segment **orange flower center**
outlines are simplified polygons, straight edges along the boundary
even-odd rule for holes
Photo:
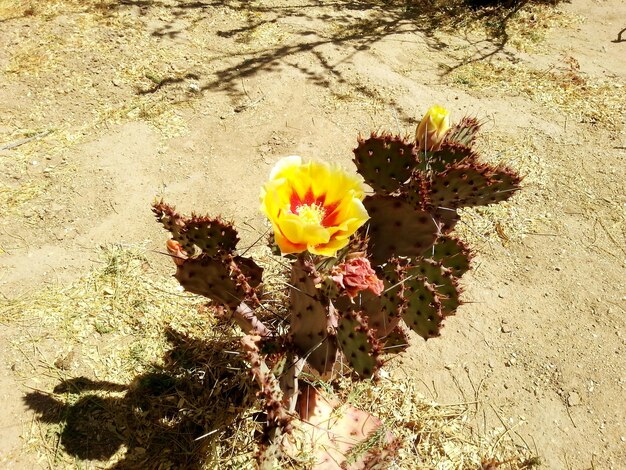
[[[296,212],[300,217],[304,223],[311,224],[321,224],[325,216],[326,212],[325,208],[323,206],[316,204],[311,205],[301,205],[296,208]]]
[[[311,224],[318,224],[326,227],[335,223],[336,214],[334,212],[338,205],[338,203],[326,205],[326,194],[315,197],[311,189],[310,189],[303,198],[300,198],[294,189],[290,198],[290,209],[291,213],[298,215],[304,223]]]

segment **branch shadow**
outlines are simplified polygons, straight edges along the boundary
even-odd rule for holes
[[[207,462],[220,457],[216,449],[222,440],[239,428],[242,421],[255,417],[248,412],[255,399],[254,386],[246,366],[238,355],[227,352],[235,350],[236,339],[229,338],[205,341],[190,337],[170,328],[166,334],[171,347],[165,355],[162,366],[153,365],[150,371],[139,375],[128,385],[79,377],[64,380],[54,388],[53,393],[33,392],[26,394],[24,401],[42,423],[58,424],[60,428],[59,443],[67,454],[81,460],[109,460],[125,446],[123,456],[110,468],[119,469],[179,468],[192,469],[206,468]]]
[[[626,38],[621,37],[626,34],[626,27],[618,32],[617,37],[616,39],[611,42],[616,43],[626,42]]]
[[[340,65],[352,60],[358,52],[372,48],[384,39],[402,36],[403,40],[424,42],[431,50],[443,50],[450,47],[439,33],[444,32],[462,38],[474,52],[470,57],[459,58],[442,68],[440,75],[444,76],[465,65],[490,59],[498,54],[511,55],[505,48],[510,39],[507,26],[519,10],[530,3],[556,4],[559,0],[337,0],[326,2],[310,0],[300,4],[283,3],[275,5],[237,0],[190,1],[182,0],[116,0],[109,4],[110,9],[134,7],[142,15],[147,16],[165,8],[171,18],[170,23],[155,27],[151,34],[160,39],[173,38],[201,21],[209,22],[216,13],[225,10],[234,13],[237,19],[215,31],[216,47],[221,47],[220,38],[229,42],[226,53],[222,50],[206,61],[211,67],[213,77],[201,84],[198,91],[213,90],[224,91],[235,99],[245,99],[245,91],[239,86],[242,80],[259,74],[275,72],[282,68],[293,68],[304,72],[305,79],[318,86],[327,88],[335,81],[349,85],[359,85],[356,81],[342,73]],[[290,24],[290,39],[268,46],[237,48],[236,42],[244,43],[264,28],[279,24]],[[480,40],[464,37],[460,33],[468,18],[488,24],[488,37]],[[328,60],[322,52],[328,46],[340,47],[342,56],[347,52],[347,56],[334,62]],[[315,66],[304,68],[294,62],[305,53]],[[162,85],[180,82],[176,77],[165,77]],[[361,92],[373,98],[372,91],[363,86]],[[161,86],[146,92],[151,94]]]

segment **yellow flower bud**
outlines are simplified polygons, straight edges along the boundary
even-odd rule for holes
[[[422,119],[416,130],[416,140],[419,150],[434,151],[439,150],[446,134],[450,127],[449,112],[441,106],[435,105],[430,108]]]

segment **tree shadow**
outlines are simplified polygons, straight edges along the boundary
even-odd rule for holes
[[[140,15],[147,16],[166,9],[170,18],[169,23],[153,28],[152,35],[160,39],[175,38],[201,21],[209,22],[218,12],[229,11],[234,14],[225,27],[215,26],[216,48],[220,38],[230,42],[227,48],[207,59],[213,77],[202,83],[198,90],[224,91],[236,99],[246,98],[240,84],[243,79],[264,73],[276,72],[282,68],[299,69],[309,81],[321,87],[329,87],[330,80],[357,86],[355,79],[345,76],[340,65],[351,61],[358,52],[372,48],[384,39],[396,37],[403,40],[424,43],[432,50],[451,49],[440,33],[445,33],[462,39],[473,52],[467,56],[452,59],[452,64],[440,64],[442,76],[470,63],[488,60],[498,54],[511,55],[505,48],[509,41],[508,24],[518,11],[529,3],[555,3],[560,0],[336,0],[325,2],[314,0],[297,3],[281,2],[277,5],[239,0],[188,1],[184,0],[116,0],[108,4],[110,9],[135,7]],[[274,25],[289,25],[289,39],[265,46],[250,40]],[[487,38],[475,39],[461,33],[469,18],[487,25]],[[332,46],[341,48],[342,59],[329,61],[323,51]],[[304,70],[298,57],[306,54],[312,65]],[[366,87],[362,87],[361,93],[374,98],[378,98]],[[163,84],[177,83],[176,77],[165,77]],[[237,42],[244,43],[251,47],[235,48]]]
[[[201,341],[171,329],[166,332],[170,347],[161,366],[154,365],[150,371],[139,375],[128,385],[79,377],[62,381],[54,389],[53,393],[31,392],[23,398],[27,406],[34,411],[41,422],[58,424],[60,428],[59,442],[66,453],[81,460],[109,460],[124,446],[127,452],[110,468],[121,469],[179,468],[200,469],[212,461],[217,464],[222,458],[219,451],[220,441],[229,437],[246,422],[247,429],[255,416],[249,410],[255,399],[254,386],[246,366],[238,355],[228,351],[235,351],[237,338]]]

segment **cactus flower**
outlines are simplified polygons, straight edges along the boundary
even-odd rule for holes
[[[380,295],[383,291],[384,287],[383,281],[378,278],[368,259],[364,257],[352,258],[337,266],[333,267],[331,273],[331,277],[340,288],[346,291],[346,294],[352,299],[356,297],[358,293],[365,290],[369,290],[376,295]]]
[[[450,127],[449,111],[441,106],[435,105],[430,108],[422,119],[416,130],[416,140],[419,150],[434,151],[439,150],[446,134]]]
[[[270,180],[264,185],[261,195],[261,210],[269,218],[274,230],[275,241],[283,254],[299,253],[307,250],[311,253],[331,257],[348,244],[349,239],[369,218],[367,212],[362,203],[364,196],[364,189],[362,179],[356,175],[352,175],[342,170],[339,166],[317,161],[303,163],[301,158],[297,156],[282,158],[271,171]]]

